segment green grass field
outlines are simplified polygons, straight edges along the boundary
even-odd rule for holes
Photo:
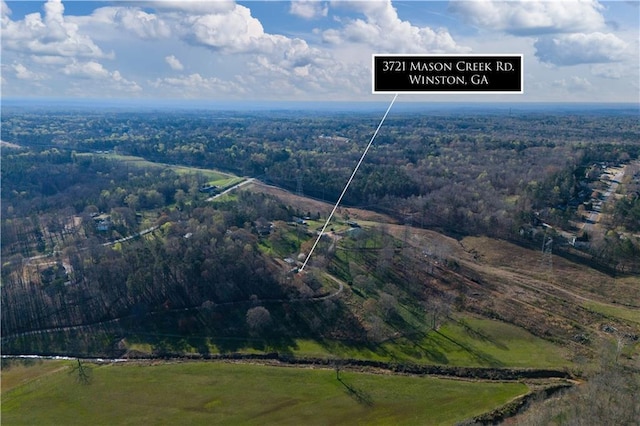
[[[479,367],[515,368],[570,368],[574,365],[567,357],[566,349],[531,334],[525,330],[510,324],[493,320],[466,317],[463,321],[446,323],[438,330],[390,340],[377,345],[362,345],[334,340],[317,341],[308,339],[295,339],[293,346],[282,347],[259,339],[252,339],[240,343],[236,351],[243,353],[255,353],[286,352],[296,357],[353,359],[416,364]],[[153,349],[144,336],[133,336],[127,339],[127,349],[151,354]],[[224,341],[224,338],[206,339],[208,351],[213,354],[220,353],[221,349],[212,340]],[[186,352],[197,353],[198,349],[187,344],[182,340],[182,344],[175,344]]]
[[[69,361],[50,361],[42,362],[34,360],[17,361],[5,364],[4,359],[0,374],[1,380],[1,389],[3,394],[15,388],[26,384],[49,374],[69,369]]]
[[[298,348],[293,352],[299,356],[340,356],[344,358],[369,359],[393,362],[405,362],[421,364],[433,364],[455,366],[489,367],[556,368],[570,367],[571,362],[566,359],[564,350],[560,347],[533,335],[523,329],[503,322],[485,319],[467,318],[461,322],[450,322],[442,326],[437,332],[432,330],[425,334],[413,336],[409,338],[400,338],[385,342],[375,348],[359,347],[338,342],[327,342],[323,345],[313,341],[298,341]]]
[[[640,309],[629,308],[622,306],[614,306],[592,301],[583,303],[583,305],[585,308],[602,314],[607,316],[614,317],[633,322],[640,324]]]
[[[381,375],[341,371],[339,381],[334,370],[263,366],[243,364],[195,362],[148,365],[124,364],[92,365],[92,379],[89,385],[79,384],[70,372],[73,362],[67,361],[69,368],[60,371],[58,360],[53,373],[41,366],[34,367],[49,373],[2,391],[2,425],[63,425],[86,424],[99,425],[154,424],[243,424],[312,425],[316,424],[419,425],[452,424],[489,411],[528,391],[527,386],[521,383],[492,383],[405,376]],[[3,378],[11,372],[2,371]]]
[[[206,169],[152,162],[140,157],[115,154],[79,154],[82,155],[99,155],[111,159],[126,162],[134,166],[141,167],[169,168],[178,174],[201,174],[207,178],[209,184],[221,187],[227,187],[242,181],[244,179],[230,174],[210,169]]]

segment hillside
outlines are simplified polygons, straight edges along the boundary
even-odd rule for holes
[[[393,219],[380,214],[354,208],[342,208],[343,213],[370,230],[382,230],[395,239],[396,262],[394,272],[402,275],[404,281],[409,282],[416,277],[423,277],[422,285],[434,294],[445,295],[463,312],[470,312],[518,325],[539,336],[566,345],[579,347],[579,342],[607,335],[602,329],[615,328],[620,335],[637,336],[640,325],[640,318],[637,314],[640,300],[637,290],[640,280],[639,276],[614,276],[587,266],[577,257],[544,254],[541,250],[485,237],[467,237],[457,240],[435,232],[406,225],[393,224]],[[285,191],[260,186],[253,189],[259,192],[268,192],[307,211],[325,210],[331,207],[315,201],[303,199]],[[364,268],[362,272],[376,276],[375,270]],[[358,272],[348,274],[347,279],[353,281]],[[638,340],[631,337],[632,344]]]

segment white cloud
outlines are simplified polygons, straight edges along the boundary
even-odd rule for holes
[[[252,16],[249,8],[229,2],[158,1],[139,3],[155,9],[156,13],[148,13],[137,7],[104,7],[94,10],[90,16],[75,17],[71,19],[87,31],[98,25],[103,33],[113,32],[113,27],[124,30],[142,39],[156,39],[173,37],[197,47],[206,47],[226,54],[257,53],[266,53],[285,50],[293,39],[280,35],[266,33],[260,21]]]
[[[383,1],[355,2],[339,2],[334,4],[353,8],[364,14],[367,20],[357,19],[347,21],[343,28],[323,31],[323,41],[333,44],[339,44],[347,42],[365,44],[381,52],[398,53],[424,52],[433,53],[444,53],[469,52],[468,48],[458,45],[445,28],[434,30],[429,27],[420,27],[412,25],[409,21],[404,21],[399,18],[396,10],[392,5],[390,0]]]
[[[246,91],[244,86],[233,81],[227,81],[214,77],[204,77],[197,73],[193,73],[186,76],[161,78],[148,82],[151,86],[161,90],[163,94],[171,96],[174,95],[184,96],[192,98],[200,98],[205,96],[218,97],[216,96],[237,97],[243,95]]]
[[[290,7],[290,14],[307,19],[313,19],[317,18],[326,17],[328,13],[328,8],[327,4],[317,0],[299,0],[295,1],[292,1]]]
[[[175,70],[180,71],[184,69],[184,67],[180,61],[173,55],[165,56],[165,60],[173,70]]]
[[[319,58],[313,63],[297,66],[285,61],[279,62],[265,56],[261,55],[249,64],[248,73],[244,76],[242,81],[257,95],[262,97],[275,96],[279,99],[322,99],[343,100],[369,93],[370,88],[370,71],[349,62],[337,61],[331,57]]]
[[[121,27],[143,39],[148,38],[152,39],[169,37],[171,33],[169,26],[163,20],[159,19],[156,15],[150,14],[136,8],[118,8],[115,15],[115,22]]]
[[[171,37],[171,29],[170,25],[158,16],[154,14],[146,12],[137,7],[114,7],[108,6],[95,9],[90,15],[84,16],[68,16],[67,21],[73,23],[86,32],[90,32],[96,36],[105,39],[113,38],[114,32],[133,35],[142,40],[165,39]]]
[[[620,79],[625,72],[624,68],[621,64],[617,63],[608,63],[606,64],[595,64],[591,66],[590,70],[593,75],[609,79]]]
[[[473,1],[455,1],[450,3],[450,10],[462,16],[464,20],[478,27],[501,31],[518,35],[534,35],[556,33],[593,31],[605,28],[605,20],[602,14],[603,6],[599,4],[597,0],[530,0],[516,1],[494,0],[475,0]]]
[[[122,77],[119,71],[117,70],[111,73],[111,78],[116,84],[115,86],[118,90],[122,90],[130,92],[138,92],[143,90],[136,82],[130,81]]]
[[[74,62],[66,66],[63,70],[63,74],[84,78],[96,79],[109,78],[109,72],[99,63],[94,61],[84,62]]]
[[[210,88],[213,83],[219,82],[219,80],[214,78],[215,79],[208,80],[204,78],[198,73],[194,73],[188,76],[178,77],[169,77],[161,79],[156,80],[153,84],[159,87],[163,85],[182,87],[201,88]]]
[[[7,17],[12,14],[12,11],[11,10],[5,2],[6,1],[2,0],[0,2],[0,16],[2,17],[2,21],[4,24],[4,18]]]
[[[305,40],[298,38],[290,38],[282,35],[266,33],[260,21],[252,16],[250,9],[237,4],[233,9],[227,10],[220,13],[200,15],[188,15],[180,19],[178,23],[182,39],[195,46],[203,46],[227,55],[248,53],[258,55],[274,67],[290,71],[295,68],[301,68],[327,59],[329,55],[319,49],[310,47]]]
[[[82,62],[73,61],[73,62],[64,67],[62,71],[65,75],[85,79],[101,82],[103,86],[96,87],[92,84],[92,89],[102,88],[131,92],[138,92],[143,89],[136,83],[123,78],[121,74],[118,70],[111,72],[104,68],[102,64],[94,61]]]
[[[524,53],[526,100],[576,100],[601,99],[603,91],[593,90],[596,85],[608,84],[607,100],[628,99],[638,80],[638,26],[628,18],[629,11],[605,2],[606,8],[594,0],[450,1],[449,6],[458,16],[442,14],[426,0],[421,4],[397,4],[390,1],[318,1],[296,0],[285,6],[277,2],[273,15],[260,15],[253,2],[213,1],[133,1],[101,3],[94,11],[73,13],[73,7],[54,0],[49,0],[40,12],[11,20],[11,11],[4,1],[0,0],[2,17],[2,64],[3,92],[10,95],[95,96],[122,96],[131,93],[147,96],[229,99],[321,99],[335,100],[371,99],[371,53],[462,53],[470,51]],[[317,28],[301,29],[301,19],[316,19]],[[431,22],[436,19],[449,28],[417,22]],[[272,3],[263,3],[259,11],[265,14]],[[334,20],[320,19],[329,15],[329,7]],[[480,32],[462,21],[481,27]],[[565,65],[578,65],[565,69],[557,68]],[[619,10],[627,11],[623,20]],[[294,24],[288,29],[286,19]]]
[[[23,20],[13,21],[4,14],[7,6],[3,5],[3,16],[2,21],[3,25],[2,46],[7,50],[40,55],[71,57],[96,58],[112,57],[112,54],[105,54],[93,41],[89,36],[78,31],[78,26],[74,23],[65,21],[63,14],[64,8],[60,0],[49,0],[44,4],[45,15],[43,19],[39,12],[26,15]]]
[[[15,72],[16,77],[19,79],[32,81],[41,80],[45,78],[43,75],[33,72],[29,70],[22,64],[18,63],[13,63],[12,67]]]
[[[160,11],[179,12],[184,12],[190,14],[212,14],[225,13],[231,11],[235,8],[235,1],[231,0],[207,0],[193,1],[179,0],[177,1],[161,0],[159,1],[141,2],[141,4]]]
[[[254,53],[268,51],[272,51],[275,45],[286,42],[287,38],[283,36],[266,34],[260,21],[252,16],[250,10],[244,6],[236,5],[234,9],[220,13],[213,13],[202,15],[189,15],[181,22],[185,40],[194,44],[204,46],[227,53]]]
[[[29,58],[33,63],[43,65],[65,65],[70,63],[70,59],[66,57],[57,56],[41,55],[33,55]]]
[[[556,80],[552,82],[552,85],[558,88],[561,88],[573,93],[582,93],[590,91],[593,87],[590,81],[585,78],[576,76],[573,76],[567,79]]]
[[[550,63],[556,65],[570,65],[613,62],[618,61],[623,59],[623,54],[628,44],[615,35],[596,32],[591,34],[576,33],[542,37],[535,43],[536,55],[542,62]]]

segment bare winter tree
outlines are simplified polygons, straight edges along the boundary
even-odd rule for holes
[[[451,311],[452,299],[448,294],[441,297],[431,297],[426,301],[424,303],[427,320],[431,323],[431,328],[436,330],[449,315]]]
[[[246,314],[246,321],[249,328],[252,332],[260,333],[265,330],[271,325],[272,319],[269,311],[265,307],[261,306],[257,306],[249,309]]]

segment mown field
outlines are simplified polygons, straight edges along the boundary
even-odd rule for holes
[[[226,187],[231,186],[242,181],[244,178],[239,177],[216,170],[184,166],[159,163],[148,161],[141,157],[115,154],[90,154],[93,155],[99,155],[110,159],[122,161],[134,166],[142,168],[145,167],[168,167],[178,174],[200,174],[206,177],[210,185],[215,185],[221,187]],[[80,154],[84,155],[88,154]]]
[[[357,424],[399,425],[404,424],[453,424],[499,407],[514,398],[528,392],[528,387],[521,383],[493,383],[340,371],[339,381],[334,370],[204,362],[143,364],[87,364],[91,369],[91,382],[87,384],[78,383],[73,361],[43,361],[28,367],[13,367],[2,369],[2,425],[56,425],[91,424],[102,425],[153,424],[272,424],[284,425]]]

